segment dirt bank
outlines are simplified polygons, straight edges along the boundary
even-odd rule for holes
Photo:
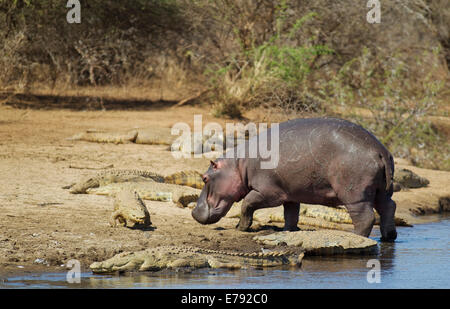
[[[204,227],[192,220],[189,209],[180,209],[170,203],[146,201],[155,230],[145,231],[109,227],[108,219],[113,208],[111,198],[95,195],[73,195],[61,187],[78,181],[84,176],[95,174],[94,168],[112,165],[116,168],[148,169],[165,175],[182,170],[192,169],[203,171],[207,168],[209,159],[174,159],[164,146],[128,144],[102,144],[67,140],[66,138],[89,128],[116,130],[157,125],[168,127],[181,120],[192,125],[194,114],[203,114],[203,122],[214,121],[223,124],[227,121],[213,118],[199,107],[183,107],[175,109],[157,109],[149,111],[59,111],[20,110],[0,106],[0,247],[0,274],[15,272],[58,271],[65,269],[59,266],[74,258],[80,261],[83,269],[87,269],[91,262],[108,258],[121,251],[138,250],[153,246],[186,244],[214,249],[259,250],[260,246],[250,240],[257,234],[266,234],[282,227],[282,223],[255,226],[253,232],[245,233],[235,230],[238,218],[224,218],[219,223]],[[417,189],[398,193],[394,196],[398,203],[398,214],[414,223],[428,221],[426,217],[415,217],[411,209],[417,214],[443,211],[447,204],[439,208],[439,197],[450,194],[450,173],[426,170],[409,167],[413,171],[431,180],[429,188]]]

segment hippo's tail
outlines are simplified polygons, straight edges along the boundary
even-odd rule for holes
[[[392,156],[389,152],[385,154],[380,154],[380,158],[384,166],[385,173],[386,187],[386,191],[389,191],[390,188],[393,183],[394,171],[394,161]]]

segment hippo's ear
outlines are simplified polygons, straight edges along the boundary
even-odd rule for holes
[[[211,160],[210,163],[211,163],[211,167],[214,169],[216,169],[218,166],[219,165],[215,162]]]

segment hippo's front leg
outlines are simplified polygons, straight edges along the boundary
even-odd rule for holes
[[[241,207],[241,211],[240,220],[237,227],[240,231],[247,231],[252,224],[254,211],[258,209],[268,207],[266,198],[260,193],[258,191],[252,190],[245,197]]]
[[[299,217],[300,203],[291,202],[287,202],[283,204],[284,210],[284,218],[285,222],[284,231],[297,231],[299,230],[298,225]]]

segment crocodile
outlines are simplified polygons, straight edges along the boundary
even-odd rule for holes
[[[281,266],[286,265],[300,267],[304,253],[297,250],[283,251],[245,253],[213,250],[194,247],[182,246],[162,246],[164,247],[149,248],[141,251],[131,252],[122,252],[105,261],[95,262],[90,265],[90,269],[95,273],[107,273],[133,271],[156,271],[164,269],[173,269],[185,267],[196,268],[225,268],[230,269],[251,268],[249,267],[259,268]]]
[[[323,229],[341,230],[344,231],[352,231],[353,229],[353,225],[348,224],[338,223],[327,221],[323,219],[311,217],[301,216],[300,215],[298,224]]]
[[[124,143],[133,143],[136,141],[138,134],[138,130],[132,130],[127,132],[114,132],[88,131],[80,133],[68,139],[69,140],[79,140],[92,142],[105,143],[123,144]]]
[[[352,224],[352,220],[348,211],[344,208],[334,208],[317,205],[311,205],[303,204],[300,208],[300,221],[304,221],[301,224],[314,226],[324,228],[332,229],[347,230],[347,227],[343,224]],[[394,221],[396,226],[412,226],[402,218],[394,217]],[[279,216],[271,215],[271,221],[283,220],[282,222],[284,222],[283,218]],[[380,217],[374,210],[375,218],[375,224],[378,225],[380,224]],[[305,218],[322,219],[319,221],[309,220]]]
[[[147,128],[141,128],[137,129],[138,133],[135,143],[138,144],[163,145],[169,145],[169,147],[178,136],[171,134],[171,128],[159,127],[149,127]]]
[[[322,219],[329,222],[333,223],[342,224],[352,224],[352,220],[348,211],[344,208],[334,208],[326,207],[318,205],[301,205],[300,213],[307,217]],[[396,226],[412,226],[402,218],[394,217],[394,221]],[[378,225],[380,224],[380,215],[374,211],[375,217],[375,224]]]
[[[331,222],[337,223],[352,224],[352,220],[347,210],[343,208],[334,208],[316,205],[307,205],[303,204],[300,208],[300,215],[303,215],[307,217],[318,218]]]
[[[202,174],[196,171],[181,171],[168,176],[164,177],[164,182],[167,183],[188,186],[198,189],[202,189],[204,185],[204,183],[202,179]]]
[[[116,143],[114,144],[130,143],[154,145],[164,145],[171,146],[175,140],[181,138],[177,135],[172,135],[171,128],[162,127],[158,127],[135,128],[125,131],[113,131],[107,132],[99,130],[88,130],[77,134],[67,139],[76,141],[78,140],[91,142],[106,143]],[[201,145],[207,143],[211,136],[202,135],[200,143],[194,143]],[[216,138],[216,142],[223,142],[223,136]],[[192,134],[189,137],[192,142],[196,135]],[[179,148],[183,148],[184,143],[182,143]]]
[[[349,213],[345,208],[334,208],[317,205],[302,204],[300,208],[299,225],[305,225],[327,229],[334,229],[347,231],[352,228],[347,225],[349,224],[353,224]],[[269,214],[268,218],[260,215],[255,211],[255,219],[260,221],[279,222],[284,222],[284,217],[282,214],[276,213]],[[411,225],[402,218],[394,217],[395,226],[405,226],[410,227]],[[380,220],[379,215],[375,212],[375,224],[379,226]],[[237,218],[241,217],[239,212],[228,217],[232,218]],[[243,202],[238,202],[232,207],[240,207]]]
[[[265,246],[277,246],[282,245],[287,246],[290,250],[293,246],[304,251],[305,256],[316,255],[326,256],[331,255],[354,254],[362,255],[371,254],[376,254],[378,251],[377,241],[372,239],[368,238],[346,231],[318,230],[320,231],[291,231],[277,232],[266,235],[258,235],[253,237],[253,240]]]
[[[322,229],[327,229],[347,231],[352,231],[354,226],[349,224],[343,223],[337,223],[330,221],[324,219],[319,217],[312,217],[301,215],[299,218],[298,224],[304,226],[312,227]],[[284,217],[279,214],[269,214],[268,218],[260,215],[256,211],[255,216],[255,220],[264,222],[265,221],[269,223],[274,222],[284,223]]]
[[[121,190],[115,195],[114,206],[114,211],[111,216],[110,221],[110,225],[114,227],[116,226],[117,220],[123,226],[134,228],[148,227],[152,224],[150,219],[150,215],[144,203],[137,192],[134,190]]]
[[[75,184],[63,188],[70,188],[70,193],[76,194],[87,193],[87,190],[91,188],[95,188],[106,185],[112,183],[129,182],[131,181],[136,182],[145,181],[164,182],[164,177],[156,173],[148,171],[136,170],[107,170],[101,172],[94,176],[89,177]]]
[[[99,130],[88,130],[77,134],[67,139],[70,140],[79,141],[78,140],[91,142],[120,144],[125,143],[147,144],[156,145],[171,145],[174,140],[175,140],[176,136],[171,134],[171,129],[162,127],[150,127],[146,128],[137,128],[125,131],[117,131],[107,132]]]
[[[115,196],[115,194],[121,190],[136,190],[142,199],[160,201],[166,201],[175,203],[178,207],[182,208],[187,207],[188,204],[197,200],[201,191],[190,187],[171,184],[162,183],[147,181],[149,182],[135,182],[113,183],[97,188],[91,188],[86,191],[89,194],[105,195],[110,196]]]
[[[166,150],[179,151],[186,153],[199,153],[207,150],[214,151],[221,151],[229,143],[235,146],[241,142],[245,141],[251,134],[243,128],[237,128],[236,130],[244,130],[240,135],[235,131],[233,131],[233,135],[227,135],[215,133],[215,135],[202,134],[201,136],[194,134],[180,136],[176,134],[172,135],[172,128],[154,126],[153,127],[137,128],[127,130],[106,132],[101,130],[91,129],[77,134],[66,139],[76,141],[80,140],[83,141],[103,143],[113,143],[117,144],[130,143],[154,145],[165,145],[170,146]],[[185,146],[190,144],[190,150]],[[220,145],[222,147],[216,147]]]
[[[425,187],[429,184],[429,180],[416,174],[410,170],[402,168],[396,171],[394,177],[394,186],[395,186],[401,190],[401,189],[408,188],[416,188]]]

